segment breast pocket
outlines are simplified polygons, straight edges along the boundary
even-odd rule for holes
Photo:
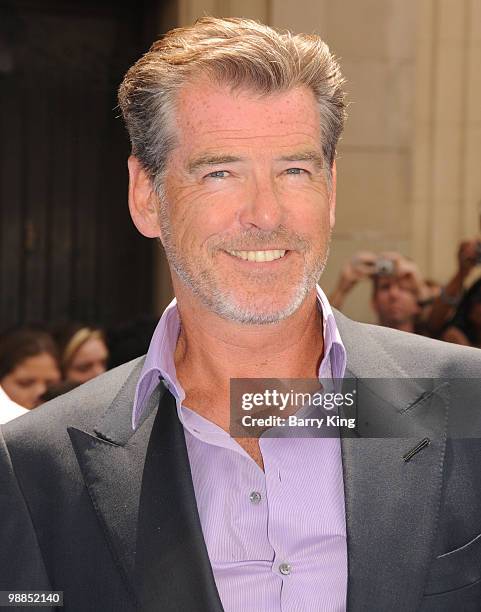
[[[425,596],[429,596],[444,593],[472,585],[481,580],[481,533],[463,546],[439,556],[432,563],[425,591]]]

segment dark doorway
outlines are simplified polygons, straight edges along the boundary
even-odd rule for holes
[[[153,311],[152,244],[137,233],[128,215],[126,159],[129,151],[128,140],[116,106],[116,90],[126,69],[145,50],[157,31],[152,31],[152,23],[160,24],[158,2],[33,0],[0,2],[0,328],[31,322],[73,319],[110,325]]]

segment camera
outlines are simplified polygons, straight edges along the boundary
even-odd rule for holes
[[[390,259],[383,258],[379,258],[375,261],[374,270],[374,274],[378,276],[390,276],[394,275],[395,271],[395,262]]]

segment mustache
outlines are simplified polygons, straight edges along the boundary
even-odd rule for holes
[[[271,248],[275,245],[277,249],[304,251],[309,249],[310,243],[299,234],[281,227],[276,230],[268,232],[258,229],[246,230],[234,236],[229,235],[220,239],[216,238],[214,242],[209,247],[210,251],[223,250],[235,251],[243,250],[247,251],[252,250],[267,250],[263,247]]]

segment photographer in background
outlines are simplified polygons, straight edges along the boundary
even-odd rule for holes
[[[461,300],[454,316],[442,334],[441,339],[445,341],[477,348],[481,348],[481,279],[478,279],[466,292]]]
[[[345,265],[342,270],[336,287],[330,298],[331,305],[341,310],[346,296],[359,281],[369,277],[373,282],[372,307],[376,314],[380,325],[404,331],[424,334],[423,317],[423,304],[429,304],[432,291],[423,280],[416,265],[412,262],[397,252],[385,252],[378,255],[371,252],[362,251],[355,254]]]
[[[429,334],[433,337],[438,337],[442,332],[447,322],[454,316],[463,296],[463,286],[466,279],[474,267],[481,263],[481,242],[477,239],[471,239],[460,244],[457,257],[458,261],[458,268],[455,274],[441,291],[439,296],[434,300],[429,317],[427,321],[427,327]]]

